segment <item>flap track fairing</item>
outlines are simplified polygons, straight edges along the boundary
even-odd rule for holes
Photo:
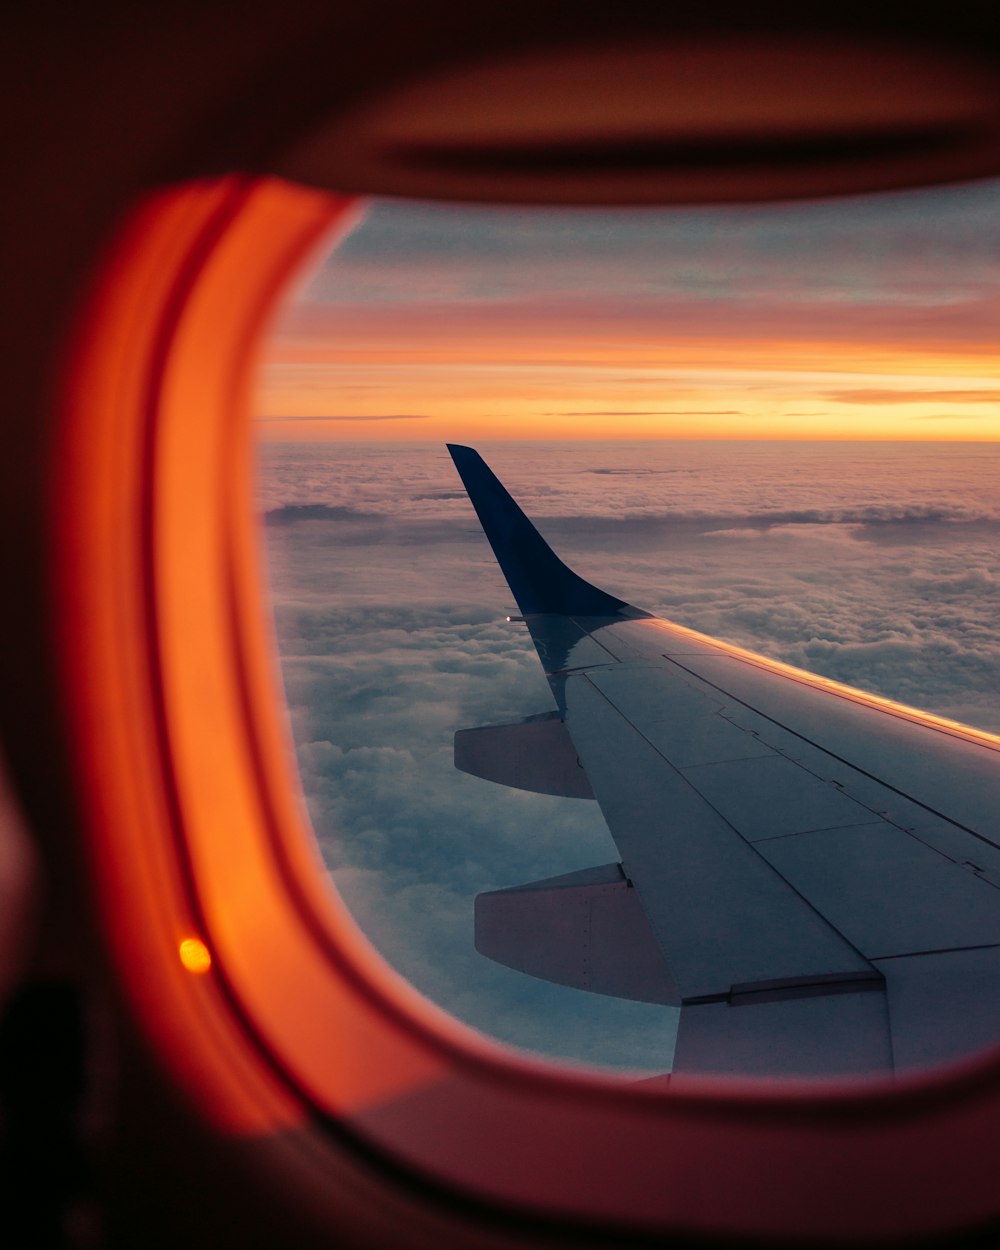
[[[481,778],[519,789],[562,797],[593,799],[594,795],[565,726],[558,712],[553,711],[512,723],[461,730],[454,735],[454,761],[457,769]]]

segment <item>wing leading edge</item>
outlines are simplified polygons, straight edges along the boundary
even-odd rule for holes
[[[1000,849],[1000,740],[812,676],[662,620],[592,586],[563,564],[473,449],[449,449],[537,648],[558,708],[516,725],[461,732],[456,739],[456,765],[479,776],[548,793],[597,798],[621,862],[479,896],[476,907],[476,948],[507,965],[562,984],[680,1007],[673,1072],[825,1076],[882,1074],[954,1059],[1000,1039]]]

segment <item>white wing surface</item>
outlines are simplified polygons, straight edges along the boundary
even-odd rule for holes
[[[518,725],[463,731],[456,737],[456,762],[462,769],[512,786],[598,800],[621,862],[478,896],[475,943],[482,953],[528,973],[582,988],[681,1008],[673,1072],[806,1076],[882,1075],[961,1057],[1000,1040],[1000,740],[766,659],[656,618],[590,585],[561,563],[476,452],[452,446],[450,452],[533,638],[557,706]]]

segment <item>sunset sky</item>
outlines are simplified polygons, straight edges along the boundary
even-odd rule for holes
[[[286,304],[266,347],[257,400],[262,432],[268,440],[475,440],[485,438],[654,438],[1000,440],[1000,182],[955,188],[797,205],[675,210],[520,210],[380,201],[369,205],[354,228]]]

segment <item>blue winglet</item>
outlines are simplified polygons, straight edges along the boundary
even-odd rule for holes
[[[583,580],[558,558],[482,458],[473,448],[448,444],[449,451],[520,611],[525,615],[549,613],[577,616],[610,616],[635,614],[636,608]]]

